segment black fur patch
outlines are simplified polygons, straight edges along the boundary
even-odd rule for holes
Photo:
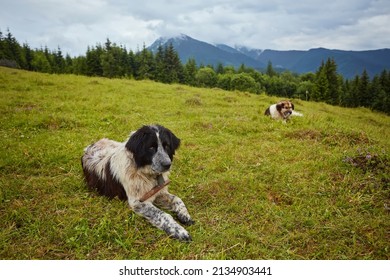
[[[158,145],[156,133],[148,126],[144,126],[137,130],[130,138],[126,144],[126,148],[133,153],[134,159],[136,164],[138,168],[143,167],[152,163],[153,156],[157,151]]]
[[[94,172],[90,172],[85,168],[83,166],[83,171],[85,176],[85,180],[88,186],[91,190],[95,190],[101,195],[111,198],[117,197],[122,200],[127,200],[127,196],[125,191],[121,183],[113,177],[112,173],[110,169],[110,163],[108,162],[105,168],[105,179],[103,179]]]

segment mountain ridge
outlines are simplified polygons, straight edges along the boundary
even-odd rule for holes
[[[185,34],[181,34],[172,38],[162,37],[158,38],[153,44],[147,48],[155,53],[160,45],[164,46],[170,44],[172,44],[179,55],[182,62],[185,63],[193,57],[199,66],[200,64],[207,65],[213,65],[215,66],[221,63],[225,66],[230,65],[236,67],[244,63],[247,67],[252,67],[258,70],[262,69],[265,65],[261,62],[257,61],[243,53],[237,52],[233,54],[227,51],[223,50],[217,46],[212,44],[194,39]]]
[[[192,57],[198,65],[211,65],[216,66],[221,63],[225,66],[233,66],[237,68],[242,64],[260,71],[265,69],[268,63],[271,62],[274,68],[281,71],[288,70],[300,74],[317,71],[322,62],[332,57],[336,62],[340,74],[349,79],[361,74],[365,69],[370,76],[378,74],[384,70],[390,69],[390,48],[372,50],[354,51],[331,49],[320,47],[307,50],[285,50],[257,49],[240,45],[231,46],[221,43],[213,44],[198,40],[184,34],[179,34],[178,36],[170,37],[160,37],[147,48],[155,53],[159,45],[165,46],[171,43],[177,52],[182,62],[185,63]]]

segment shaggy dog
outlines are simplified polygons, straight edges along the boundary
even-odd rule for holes
[[[190,225],[194,223],[189,214],[186,207],[180,198],[169,193],[167,186],[168,176],[175,152],[181,141],[168,129],[159,125],[152,125],[142,127],[131,134],[129,139],[124,142],[118,142],[104,138],[85,148],[82,158],[82,165],[86,182],[91,189],[95,189],[102,195],[112,198],[117,197],[128,202],[133,211],[147,219],[151,224],[164,231],[171,237],[184,241],[191,241],[191,235],[168,214],[155,206],[159,206],[176,214],[178,220],[185,225]]]
[[[274,119],[281,119],[285,121],[287,121],[290,117],[291,116],[304,116],[301,113],[294,111],[294,105],[292,102],[288,101],[280,101],[279,103],[271,105],[271,106],[266,109],[265,114],[266,115],[270,116]]]

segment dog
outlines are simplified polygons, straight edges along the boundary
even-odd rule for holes
[[[276,104],[274,104],[267,108],[264,114],[268,116],[270,116],[274,119],[280,119],[284,121],[286,121],[292,116],[303,116],[303,114],[298,112],[294,110],[294,104],[290,101],[281,101]]]
[[[190,225],[194,223],[183,201],[178,197],[169,193],[166,185],[175,152],[180,147],[180,140],[168,129],[160,125],[146,125],[133,132],[125,142],[118,142],[105,138],[94,143],[85,148],[81,161],[86,183],[92,189],[96,190],[100,194],[112,198],[117,197],[122,200],[127,200],[130,207],[134,212],[148,220],[151,224],[164,231],[170,236],[181,241],[192,241],[191,235],[182,226],[175,221],[171,215],[163,211],[159,207],[173,212],[183,225]]]

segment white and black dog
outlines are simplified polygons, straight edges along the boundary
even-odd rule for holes
[[[178,197],[169,193],[165,183],[167,181],[175,150],[179,148],[180,140],[168,129],[160,125],[144,126],[132,133],[125,142],[118,142],[104,138],[85,148],[82,158],[82,165],[86,182],[91,189],[95,189],[102,195],[112,198],[117,197],[128,202],[134,212],[146,218],[151,224],[164,231],[171,237],[184,241],[191,241],[191,235],[168,214],[155,206],[159,206],[176,214],[178,220],[185,225],[190,225],[194,223],[190,216],[186,207],[182,200]]]
[[[294,104],[290,101],[281,101],[275,104],[274,104],[267,108],[264,114],[270,116],[274,119],[280,119],[286,121],[292,116],[302,116],[304,115],[294,110]]]

